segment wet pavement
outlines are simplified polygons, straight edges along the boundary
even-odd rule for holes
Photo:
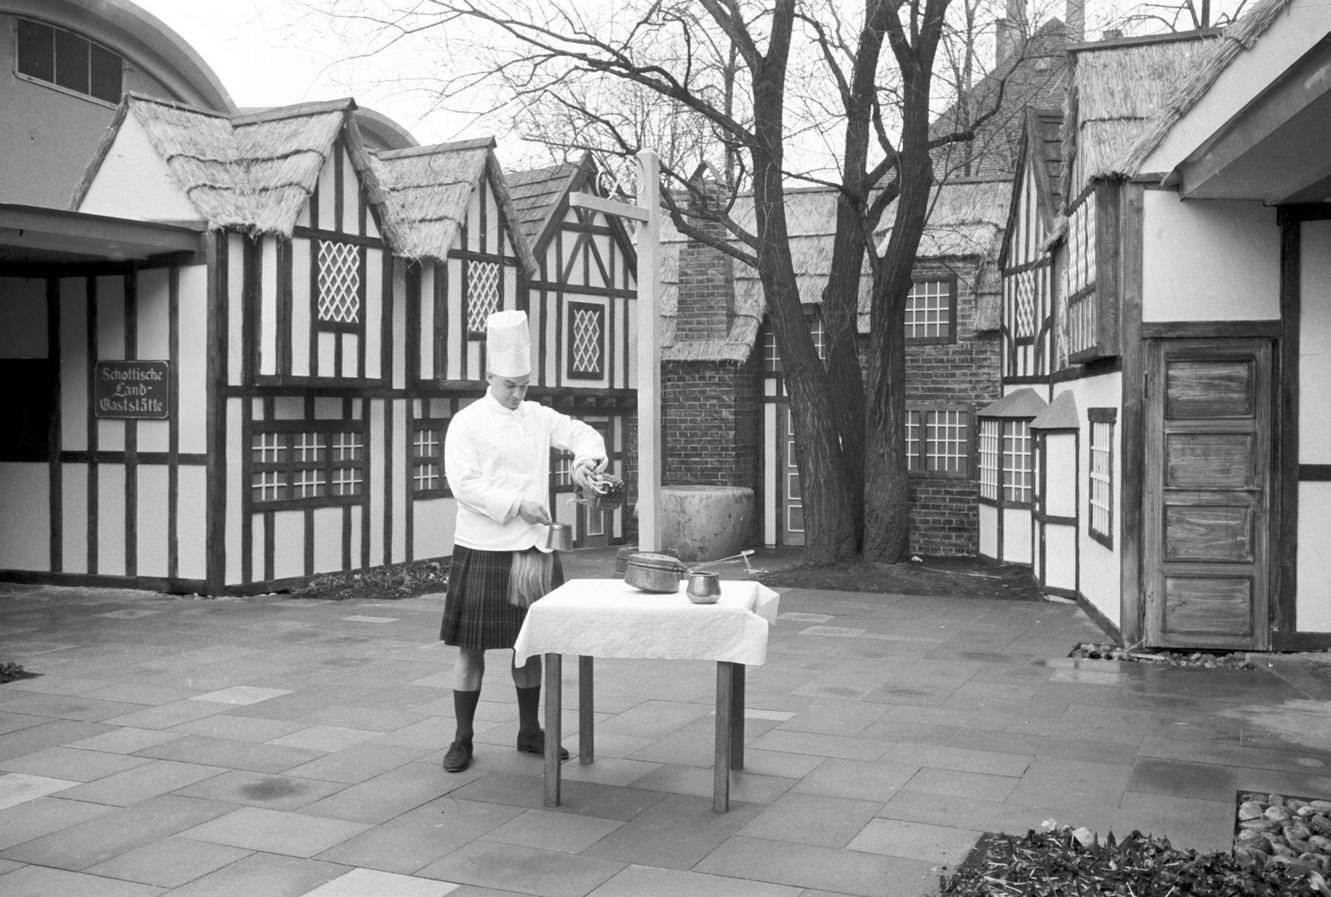
[[[1072,647],[1104,636],[1075,605],[786,589],[766,662],[748,672],[746,769],[733,775],[731,812],[711,811],[715,671],[707,662],[597,661],[595,765],[566,764],[563,807],[543,809],[541,758],[515,752],[516,708],[504,656],[493,652],[478,714],[475,763],[457,776],[439,767],[452,731],[451,651],[435,641],[443,597],[337,602],[279,596],[208,600],[132,591],[0,585],[0,661],[16,661],[39,676],[0,685],[0,896],[435,897],[584,897],[925,895],[985,831],[1022,832],[1047,820],[1121,834],[1136,828],[1202,851],[1229,849],[1237,791],[1331,797],[1331,664],[1325,656],[1262,657],[1254,671],[1178,669],[1143,663],[1069,659]],[[566,664],[564,744],[577,750],[576,664]],[[569,575],[609,575],[606,555],[571,553]]]

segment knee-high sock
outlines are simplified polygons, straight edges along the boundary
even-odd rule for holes
[[[539,709],[539,702],[541,689],[539,685],[529,688],[515,687],[519,714],[519,731],[523,733],[532,733],[540,730]]]
[[[453,695],[456,724],[456,740],[463,741],[471,741],[474,733],[473,728],[474,717],[480,694],[480,690],[470,691],[454,690]]]

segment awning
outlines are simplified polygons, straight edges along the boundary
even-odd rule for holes
[[[141,260],[168,254],[198,252],[204,227],[202,223],[174,224],[123,219],[63,210],[11,204],[0,204],[0,266],[45,266],[76,263]]]

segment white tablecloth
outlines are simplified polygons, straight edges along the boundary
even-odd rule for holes
[[[779,612],[779,594],[760,584],[752,581],[721,581],[722,593],[716,605],[696,605],[687,598],[684,581],[676,594],[645,593],[617,579],[577,579],[568,581],[533,604],[515,643],[515,662],[520,665],[533,655],[552,653],[611,658],[699,659],[757,665],[765,663],[769,627]]]

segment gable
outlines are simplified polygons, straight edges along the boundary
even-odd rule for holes
[[[142,123],[133,116],[126,116],[103,155],[94,176],[74,199],[77,211],[141,220],[172,221],[200,221],[203,217],[173,176],[164,160],[155,150]]]

